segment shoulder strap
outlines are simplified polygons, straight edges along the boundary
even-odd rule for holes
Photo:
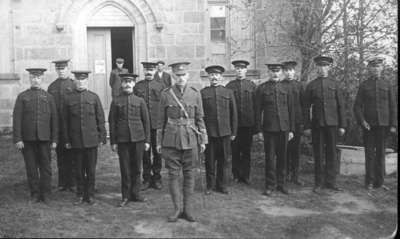
[[[172,87],[168,89],[170,90],[169,91],[176,102],[182,111],[184,112],[185,118],[189,118],[189,116],[186,110],[177,97],[173,91]]]

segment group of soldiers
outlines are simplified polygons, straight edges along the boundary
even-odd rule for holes
[[[163,187],[161,177],[162,157],[168,170],[168,186],[174,208],[167,221],[175,222],[180,218],[193,222],[194,167],[201,154],[205,152],[206,184],[205,194],[210,194],[214,191],[226,194],[230,193],[228,189],[230,159],[232,155],[232,175],[235,182],[250,184],[250,165],[252,140],[255,134],[264,141],[265,159],[265,185],[263,194],[270,197],[275,190],[288,195],[287,180],[302,186],[299,175],[300,141],[302,135],[312,136],[315,167],[315,183],[313,191],[318,194],[325,188],[336,191],[341,191],[336,182],[337,168],[336,147],[337,137],[345,134],[346,123],[345,106],[342,90],[335,79],[328,74],[334,60],[326,55],[313,58],[318,70],[318,77],[305,86],[296,76],[296,61],[267,63],[269,80],[259,85],[246,78],[248,60],[232,61],[237,76],[224,87],[223,82],[224,66],[212,65],[204,69],[208,73],[210,85],[201,90],[188,86],[190,62],[178,62],[170,65],[173,74],[164,73],[164,62],[142,62],[145,79],[137,82],[138,75],[129,72],[123,66],[123,58],[116,59],[117,68],[111,72],[112,101],[108,118],[111,149],[118,153],[121,173],[121,185],[122,199],[118,206],[123,207],[132,201],[139,202],[147,201],[140,191],[150,188],[159,189]],[[37,202],[45,201],[51,189],[50,151],[55,148],[57,155],[59,191],[76,191],[77,199],[73,204],[94,203],[95,178],[98,144],[106,144],[105,118],[100,98],[88,89],[88,71],[73,71],[74,79],[69,78],[68,60],[53,61],[59,77],[49,87],[47,92],[40,87],[45,69],[39,68],[25,69],[29,72],[31,87],[17,96],[13,116],[13,130],[15,146],[23,152],[31,196]],[[388,131],[395,133],[397,125],[397,107],[393,88],[382,74],[382,58],[373,58],[368,63],[369,77],[361,83],[354,106],[354,113],[363,130],[366,153],[366,170],[365,185],[369,190],[383,186],[385,144]],[[181,171],[183,175],[183,193],[179,184]]]

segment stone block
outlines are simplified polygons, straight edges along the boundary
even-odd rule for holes
[[[0,126],[3,127],[11,126],[12,124],[12,111],[1,111],[0,114]]]
[[[205,46],[196,46],[196,57],[204,57],[205,55]]]
[[[202,44],[204,41],[204,36],[200,34],[177,34],[176,37],[176,44],[179,45],[187,45],[191,44],[195,45],[198,44]]]
[[[150,58],[165,58],[165,47],[163,46],[153,46],[155,47],[150,47],[149,50],[149,54]]]
[[[62,48],[50,47],[52,48],[45,47],[41,47],[43,48],[28,48],[24,49],[25,60],[26,59],[52,59],[64,56],[66,55],[66,49]]]
[[[167,58],[169,59],[176,58],[174,59],[189,58],[193,58],[195,54],[195,47],[192,45],[185,45],[181,46],[171,46],[167,47]]]
[[[191,11],[195,10],[196,6],[193,2],[194,1],[182,0],[175,0],[175,5],[174,10],[177,11]]]
[[[14,102],[15,104],[14,100],[10,99],[0,99],[0,109],[7,110],[12,110],[14,106]]]
[[[204,12],[185,12],[184,15],[184,22],[187,23],[200,23],[204,21]]]

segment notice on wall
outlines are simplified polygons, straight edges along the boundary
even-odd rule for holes
[[[95,60],[95,66],[94,68],[95,74],[104,74],[105,72],[105,60]]]

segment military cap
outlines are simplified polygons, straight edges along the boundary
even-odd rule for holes
[[[136,82],[136,78],[139,76],[137,74],[129,73],[122,73],[120,74],[119,75],[120,79],[121,77],[121,81],[128,81],[132,80]]]
[[[382,57],[375,57],[368,60],[368,66],[376,66],[382,64],[384,60]]]
[[[78,70],[70,72],[74,74],[76,79],[79,80],[83,80],[87,78],[88,78],[88,74],[92,72],[91,71],[83,70]]]
[[[187,73],[187,69],[189,64],[191,63],[189,62],[175,62],[177,63],[173,63],[168,66],[171,67],[174,74],[179,75],[183,75]]]
[[[247,67],[250,63],[248,61],[244,60],[236,60],[231,62],[233,66],[234,64],[235,68],[237,66],[243,67]]]
[[[141,63],[145,69],[152,69],[156,67],[157,63],[151,62],[141,62]]]
[[[317,66],[330,65],[333,63],[333,58],[327,56],[323,56],[322,55],[318,56],[313,59],[315,63]]]
[[[70,59],[62,59],[58,60],[55,60],[51,62],[54,63],[56,68],[63,68],[67,66],[68,66],[68,61],[69,63]]]
[[[124,63],[124,59],[120,57],[116,58],[116,63]]]
[[[26,71],[28,71],[30,74],[35,75],[43,75],[43,73],[48,69],[42,68],[27,68]]]
[[[165,62],[161,60],[160,60],[156,62],[157,66],[159,64],[165,65]]]
[[[209,74],[213,73],[217,73],[221,74],[225,71],[224,67],[223,67],[219,65],[212,65],[207,67],[206,66],[205,71]]]
[[[283,68],[283,65],[279,63],[268,63],[266,64],[265,64],[269,70],[276,71],[274,70],[279,70]]]
[[[297,66],[297,62],[295,61],[286,61],[282,63],[283,68],[286,69],[293,69]]]

